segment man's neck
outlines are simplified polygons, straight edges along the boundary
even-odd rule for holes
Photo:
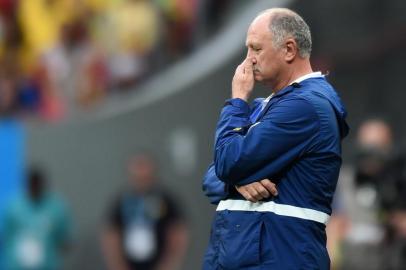
[[[272,88],[272,92],[275,93],[283,89],[289,85],[296,80],[296,79],[308,74],[312,73],[313,71],[309,60],[303,59],[301,62],[294,66],[290,71],[286,73],[286,76],[277,82]]]

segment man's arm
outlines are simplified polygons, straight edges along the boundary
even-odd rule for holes
[[[166,230],[164,243],[165,243],[163,255],[157,266],[155,270],[175,270],[180,269],[182,261],[184,257],[186,251],[188,239],[188,233],[187,228],[185,223],[181,221],[175,221],[170,224]]]
[[[240,99],[232,99],[224,108],[221,114],[217,129],[215,143],[215,171],[217,176],[222,180],[229,184],[236,185],[243,185],[247,184],[271,177],[285,168],[289,165],[304,152],[310,146],[311,140],[317,133],[319,128],[318,117],[313,108],[306,100],[299,98],[288,98],[280,101],[272,107],[265,117],[257,124],[252,126],[246,133],[239,130],[237,126],[249,118],[248,109],[248,104],[244,101]]]
[[[307,101],[297,98],[285,99],[272,106],[262,121],[251,126],[250,119],[250,111],[247,101],[252,93],[254,84],[253,67],[253,59],[247,57],[237,68],[232,81],[232,98],[223,109],[217,127],[215,143],[215,153],[214,162],[216,175],[223,181],[231,185],[241,186],[269,178],[284,169],[308,147],[310,138],[318,131],[318,118],[313,108]],[[249,128],[248,133],[245,128]]]
[[[107,269],[114,270],[128,270],[130,269],[125,260],[123,256],[124,252],[123,253],[120,235],[120,233],[117,228],[111,226],[107,226],[102,233],[102,249],[107,265]]]
[[[235,186],[236,190],[246,199],[252,202],[256,202],[268,197],[273,196],[277,196],[278,194],[275,184],[271,180],[267,179],[263,179],[263,180],[249,184],[241,186]],[[218,204],[221,200],[226,199],[229,192],[228,187],[225,183],[218,178],[215,172],[214,164],[212,163],[209,168],[204,178],[203,183],[203,190],[205,194],[209,199],[212,204]]]
[[[70,250],[73,243],[73,231],[72,220],[70,210],[68,206],[64,200],[60,199],[58,207],[59,211],[58,212],[57,220],[56,235],[60,249],[62,252],[66,252]]]
[[[215,172],[214,163],[211,163],[204,177],[203,182],[203,186],[202,186],[204,193],[209,199],[212,204],[218,204],[220,200],[224,199],[227,197],[228,193],[227,187],[225,183],[218,178]]]
[[[129,270],[130,268],[124,256],[125,252],[123,247],[122,232],[124,227],[124,223],[123,218],[121,212],[121,196],[119,196],[114,202],[108,212],[104,227],[103,228],[101,238],[102,251],[107,265],[107,269],[112,270]]]
[[[240,186],[235,186],[236,190],[246,199],[252,202],[257,202],[270,197],[271,196],[277,196],[278,192],[276,186],[271,180],[267,179],[263,179],[263,180],[255,182]]]

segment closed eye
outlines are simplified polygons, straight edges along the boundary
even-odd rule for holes
[[[259,52],[263,49],[262,48],[255,45],[248,45],[247,47],[253,51],[255,52]]]

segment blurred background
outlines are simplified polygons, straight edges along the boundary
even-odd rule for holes
[[[245,56],[245,36],[248,25],[260,10],[277,6],[293,8],[309,23],[313,38],[312,69],[322,71],[336,88],[348,108],[351,133],[344,143],[344,162],[334,203],[334,214],[328,226],[329,248],[333,269],[406,269],[406,161],[405,157],[406,117],[403,104],[406,97],[404,78],[406,55],[406,2],[398,0],[321,1],[259,0],[0,0],[0,269],[160,269],[199,269],[208,240],[211,220],[214,210],[201,191],[201,179],[212,159],[214,131],[221,107],[230,94],[231,81],[235,68]],[[256,96],[269,96],[267,89],[257,86]]]

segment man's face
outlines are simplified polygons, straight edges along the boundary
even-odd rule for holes
[[[137,189],[141,191],[147,190],[154,185],[155,177],[155,168],[153,162],[149,157],[143,156],[138,156],[130,160],[129,167],[128,166],[129,172],[131,185]]]
[[[254,77],[256,81],[273,84],[273,82],[277,79],[282,67],[284,63],[283,58],[282,49],[276,49],[273,45],[272,35],[268,27],[269,21],[269,17],[265,16],[261,16],[254,20],[254,21],[249,28],[247,34],[246,44],[248,51],[247,57],[251,58],[253,63]]]

